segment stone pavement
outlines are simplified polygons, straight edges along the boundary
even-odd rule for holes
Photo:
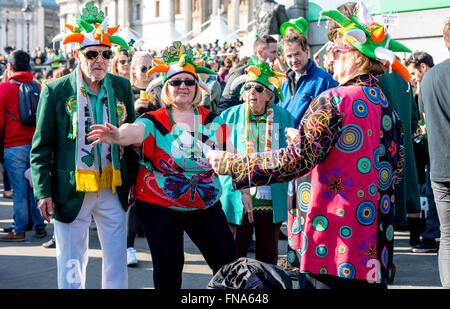
[[[42,247],[42,244],[50,239],[53,232],[53,223],[49,223],[47,227],[48,236],[40,239],[36,238],[33,231],[27,232],[25,242],[12,243],[0,242],[0,289],[57,289],[56,272],[56,249],[49,249]],[[397,272],[393,284],[388,287],[392,289],[441,289],[437,263],[437,254],[433,253],[421,254],[412,254],[408,245],[408,232],[395,232],[395,251],[394,262],[397,268]],[[205,289],[212,276],[212,273],[199,251],[186,235],[185,240],[185,265],[183,271],[183,289]],[[152,275],[152,262],[146,239],[137,237],[135,243],[139,263],[137,267],[128,267],[129,289],[154,289]],[[91,229],[89,243],[89,262],[87,268],[87,276],[86,289],[101,289],[101,251],[95,229]],[[0,187],[0,229],[11,226],[13,213],[12,200],[2,199],[3,191]],[[279,241],[279,253],[280,257],[286,256],[287,241]],[[297,281],[293,281],[294,288],[298,286]],[[253,253],[249,253],[249,257],[254,257]],[[285,231],[285,225],[281,228]]]

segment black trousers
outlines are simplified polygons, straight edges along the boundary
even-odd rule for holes
[[[214,274],[224,265],[237,259],[235,243],[220,202],[204,210],[185,211],[175,210],[137,200],[135,206],[147,239],[151,253],[153,265],[153,277],[155,289],[181,289],[182,279],[182,272],[184,264],[184,232],[186,232],[193,242],[199,249]]]

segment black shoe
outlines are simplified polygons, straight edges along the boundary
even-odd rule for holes
[[[428,239],[424,238],[420,244],[414,247],[413,247],[411,251],[414,253],[434,253],[438,252],[439,247],[434,239]]]
[[[409,243],[411,247],[419,246],[420,242],[420,235],[425,231],[426,227],[425,219],[423,218],[408,218],[408,225],[410,232],[410,239]]]
[[[50,240],[42,244],[43,247],[48,248],[56,248],[56,243],[54,235]]]
[[[279,240],[288,240],[288,238],[286,234],[285,234],[281,231],[280,230],[279,236]]]
[[[8,226],[10,227],[3,228],[2,231],[6,233],[11,232],[9,231],[13,231],[14,227],[12,226]]]

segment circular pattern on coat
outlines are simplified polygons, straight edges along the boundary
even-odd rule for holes
[[[357,117],[361,118],[365,118],[368,114],[368,109],[366,103],[362,100],[357,100],[353,102],[353,112]]]
[[[359,198],[363,198],[365,194],[364,192],[365,191],[361,189],[357,191],[357,195]]]
[[[347,239],[351,237],[352,235],[352,229],[348,226],[342,226],[340,229],[339,233],[341,237]]]
[[[391,202],[389,196],[387,195],[383,195],[381,199],[380,206],[380,211],[384,214],[385,214],[389,213],[390,209]]]
[[[306,212],[308,209],[311,199],[311,184],[307,182],[303,182],[298,186],[297,193],[297,198],[298,206],[301,211]]]
[[[302,229],[301,226],[300,222],[300,218],[296,216],[291,226],[291,231],[293,235],[296,235],[300,233]]]
[[[316,255],[320,257],[325,257],[327,255],[328,251],[328,250],[327,246],[323,245],[319,245],[318,247],[317,245],[316,251]]]
[[[385,245],[384,247],[381,254],[381,261],[383,266],[387,269],[388,263],[388,251]]]
[[[296,256],[294,251],[289,251],[287,254],[287,260],[289,263],[293,263],[295,260],[295,258]]]
[[[303,230],[301,233],[302,238],[301,239],[301,249],[299,249],[297,250],[301,256],[307,251],[308,247],[308,237],[307,237],[305,232]]]
[[[328,272],[326,268],[324,267],[322,267],[319,271],[320,274],[327,274]]]
[[[370,186],[369,184],[369,193],[371,196],[375,196],[377,192],[377,186],[375,184],[371,184]]]
[[[363,91],[368,99],[373,103],[378,105],[382,99],[381,95],[380,94],[381,91],[380,91],[375,88],[365,86],[367,87],[363,87]]]
[[[294,196],[295,192],[295,182],[293,181],[289,181],[288,186],[288,196]]]
[[[342,208],[338,208],[340,209],[337,209],[336,213],[339,217],[343,217],[345,214],[345,210]]]
[[[328,225],[328,219],[324,216],[317,216],[313,219],[312,223],[313,227],[316,231],[324,231],[327,229]]]
[[[362,146],[363,142],[363,132],[359,126],[353,124],[349,124],[343,128],[342,132],[335,146],[341,151],[345,153],[351,153],[357,151]]]
[[[384,115],[382,119],[382,123],[384,130],[388,131],[392,129],[392,118],[388,115]]]
[[[372,202],[368,201],[363,201],[365,202],[360,203],[357,208],[356,215],[357,219],[360,224],[365,225],[365,226],[370,225],[374,222],[376,214],[376,210],[375,206]]]
[[[330,100],[334,107],[338,106],[340,103],[341,105],[342,99],[339,95],[334,95],[334,96],[330,98]]]
[[[369,158],[364,157],[360,159],[359,159],[357,164],[357,168],[360,173],[365,174],[369,173],[371,169],[371,162]]]
[[[380,163],[378,187],[382,190],[386,190],[391,185],[392,179],[392,167],[388,162],[384,161]]]
[[[338,251],[340,254],[344,254],[346,251],[346,246],[344,245],[339,245],[338,247]]]
[[[338,267],[338,276],[342,278],[353,279],[355,276],[355,266],[350,263],[341,263]]]
[[[373,158],[372,163],[373,161],[373,167],[374,165],[375,169],[379,170],[380,166],[380,159],[385,153],[385,147],[382,145],[381,145],[375,149],[373,154]]]
[[[392,241],[394,237],[394,230],[393,225],[389,225],[386,230],[386,238],[388,241]]]

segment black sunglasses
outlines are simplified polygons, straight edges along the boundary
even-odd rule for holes
[[[128,64],[131,62],[128,60],[119,60],[119,63],[123,65]]]
[[[188,79],[184,80],[170,80],[168,81],[169,85],[173,86],[174,87],[179,87],[183,82],[186,86],[190,87],[195,85],[196,84],[196,80],[192,79]]]
[[[100,53],[101,54],[103,59],[108,60],[112,58],[113,56],[113,52],[110,50],[105,50],[101,52],[93,50],[88,50],[90,51],[83,52],[79,51],[89,60],[96,60]]]
[[[251,91],[252,87],[253,88],[259,93],[262,93],[265,89],[263,88],[266,88],[262,85],[258,84],[247,84],[244,86],[244,90],[247,91]]]
[[[150,71],[151,66],[147,67],[148,66],[142,66],[140,70],[142,73],[146,73],[149,69]]]

